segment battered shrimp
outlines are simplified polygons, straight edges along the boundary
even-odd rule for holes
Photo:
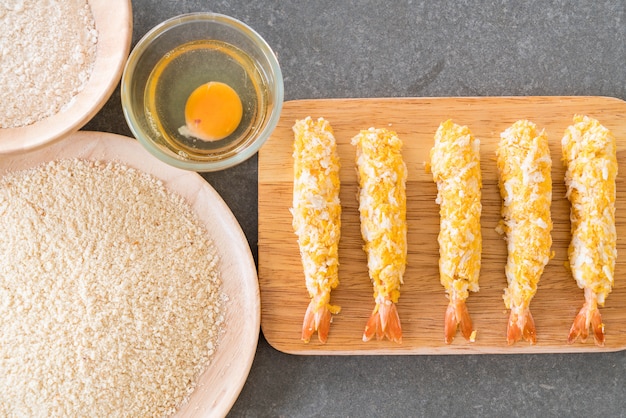
[[[551,201],[552,193],[551,170],[551,158],[547,137],[543,131],[538,132],[535,124],[525,120],[520,120],[503,132],[496,153],[500,178],[499,185],[503,200],[502,213],[503,218],[498,228],[498,232],[506,234],[508,257],[505,269],[508,285],[503,297],[507,308],[511,310],[507,332],[507,343],[512,344],[522,338],[532,344],[536,343],[536,329],[530,310],[530,303],[536,292],[538,283],[545,267],[553,255],[551,251],[552,239]]]
[[[441,284],[445,287],[449,300],[449,304],[445,314],[444,329],[445,343],[451,343],[459,326],[462,334],[467,340],[473,340],[475,334],[470,316],[465,303],[470,291],[479,291],[479,275],[481,264],[482,239],[480,219],[482,210],[481,199],[481,191],[482,181],[480,167],[479,140],[474,138],[468,127],[456,125],[449,119],[440,125],[435,135],[435,144],[430,153],[430,169],[438,188],[437,202],[440,206],[440,231],[438,237],[440,249],[439,267]]]
[[[308,343],[313,333],[317,332],[319,341],[325,343],[328,337],[332,315],[340,312],[340,307],[330,304],[331,290],[339,285],[338,268],[338,246],[340,238],[341,218],[341,206],[339,196],[340,185],[339,172],[340,164],[336,149],[336,144],[331,125],[321,117],[316,121],[308,117],[296,122],[293,128],[295,137],[293,154],[294,164],[293,207],[291,211],[293,218],[293,227],[298,240],[308,293],[311,300],[305,313],[302,330],[302,340]]]
[[[574,124],[567,129],[562,140],[563,160],[566,166],[565,182],[567,189],[567,196],[571,203],[571,229],[572,237],[569,247],[569,262],[573,276],[580,288],[584,290],[585,303],[576,317],[569,333],[568,342],[573,343],[579,336],[585,341],[591,326],[596,345],[602,346],[605,342],[604,327],[598,305],[603,306],[606,298],[612,289],[614,278],[614,271],[617,254],[616,243],[615,210],[616,186],[615,182],[618,169],[615,139],[611,133],[596,120],[586,116],[576,115],[573,120]]]
[[[402,332],[400,319],[396,307],[399,297],[407,260],[406,188],[407,169],[401,154],[402,142],[394,132],[383,129],[371,129],[362,131],[352,139],[352,144],[356,146],[356,159],[359,181],[359,206],[362,236],[365,242],[364,249],[367,255],[369,273],[374,289],[375,307],[366,325],[362,340],[369,341],[375,334],[378,340],[385,337],[398,343],[402,342]]]

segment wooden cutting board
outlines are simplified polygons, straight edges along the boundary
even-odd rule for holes
[[[486,97],[482,98],[408,98],[303,100],[286,102],[277,128],[259,153],[259,242],[259,278],[262,312],[261,329],[269,343],[280,351],[296,354],[431,354],[585,352],[617,351],[626,348],[626,113],[626,101],[605,97]],[[565,266],[570,235],[569,204],[565,197],[560,142],[564,131],[578,112],[600,120],[617,138],[619,167],[616,210],[619,254],[615,274],[615,287],[601,311],[606,328],[606,345],[598,348],[590,337],[585,343],[566,344],[569,329],[585,298]],[[507,282],[504,273],[506,258],[505,241],[494,231],[500,218],[501,199],[498,191],[495,149],[501,132],[517,120],[527,118],[545,130],[549,138],[553,162],[553,248],[555,255],[546,268],[531,306],[537,329],[537,345],[520,342],[508,347],[506,340],[508,313],[501,298]],[[321,345],[315,336],[307,345],[300,340],[302,321],[308,302],[298,246],[291,225],[293,122],[306,116],[326,118],[333,125],[341,161],[342,235],[339,256],[340,286],[332,293],[331,302],[342,307],[341,313],[334,316],[327,344]],[[398,307],[403,329],[403,341],[401,345],[386,340],[365,342],[361,339],[366,322],[374,306],[372,291],[360,234],[354,149],[349,140],[361,130],[373,126],[394,129],[404,142],[403,155],[409,171],[407,186],[408,262]],[[470,295],[467,305],[477,331],[476,341],[470,344],[459,334],[450,346],[443,342],[443,320],[447,302],[438,274],[438,244],[439,220],[436,185],[424,168],[439,123],[450,118],[458,124],[466,124],[481,141],[481,166],[483,174],[482,221],[483,247],[480,291]]]

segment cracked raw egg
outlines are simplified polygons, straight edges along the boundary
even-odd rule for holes
[[[236,91],[225,83],[219,82],[209,82],[198,87],[191,93],[186,102],[185,109],[185,129],[181,129],[181,133],[206,141],[216,141],[227,137],[234,132],[241,122],[243,111],[242,103]]]

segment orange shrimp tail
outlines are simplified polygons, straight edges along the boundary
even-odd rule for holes
[[[380,340],[385,337],[391,341],[401,344],[402,342],[402,332],[400,320],[395,303],[387,299],[381,302],[377,302],[375,307],[366,325],[363,337],[363,341],[366,342],[372,339],[375,335],[377,340]]]
[[[529,308],[513,308],[511,311],[507,331],[507,343],[510,345],[518,341],[523,338],[531,344],[536,344],[536,331],[534,321]]]
[[[472,322],[465,301],[461,299],[451,299],[445,314],[444,329],[445,343],[450,344],[453,340],[457,331],[459,327],[461,332],[465,339],[471,341],[473,331]]]
[[[600,312],[597,307],[595,300],[591,301],[586,301],[585,303],[575,318],[568,336],[568,343],[572,345],[580,335],[581,342],[585,342],[589,334],[589,327],[591,326],[596,345],[603,346],[605,341],[604,328]]]
[[[311,300],[306,311],[304,318],[302,330],[302,335],[301,339],[307,344],[315,331],[317,331],[319,341],[322,343],[326,343],[328,337],[331,321],[331,313],[328,307],[326,306],[317,307],[318,304],[313,300]]]

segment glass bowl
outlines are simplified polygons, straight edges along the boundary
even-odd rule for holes
[[[121,95],[124,114],[131,131],[141,144],[154,156],[175,167],[201,172],[222,170],[242,162],[254,155],[269,137],[279,120],[284,95],[282,74],[275,54],[259,34],[241,21],[224,15],[212,13],[193,13],[175,17],[160,24],[147,33],[132,50],[122,76]],[[190,134],[186,109],[188,99],[197,88],[208,83],[223,83],[232,88],[241,101],[241,120],[234,131],[222,139],[208,140]]]

